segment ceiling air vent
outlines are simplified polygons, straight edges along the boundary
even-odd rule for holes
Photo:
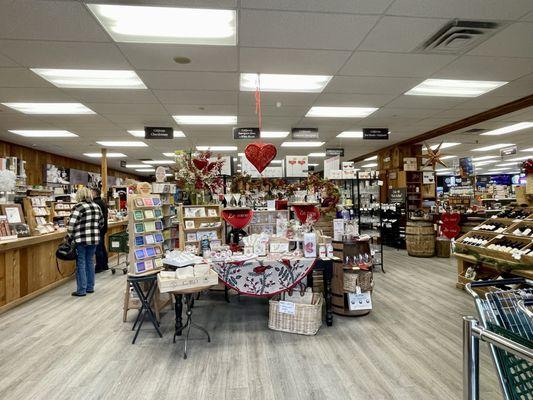
[[[450,54],[461,54],[471,49],[486,40],[501,28],[504,24],[488,21],[465,21],[456,19],[448,23],[421,46],[418,50],[427,53]]]

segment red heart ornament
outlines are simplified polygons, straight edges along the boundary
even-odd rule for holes
[[[443,225],[446,226],[454,226],[458,224],[460,220],[460,214],[458,213],[445,213],[441,214],[441,220]]]
[[[320,213],[319,209],[315,206],[311,205],[293,205],[294,210],[297,218],[301,223],[305,223],[309,220],[314,223],[320,218]]]
[[[460,232],[460,227],[457,225],[453,225],[447,226],[449,225],[443,225],[442,230],[443,235],[445,236],[449,239],[455,238]]]
[[[259,173],[262,173],[272,160],[276,157],[277,153],[276,147],[274,145],[265,143],[251,143],[246,146],[245,151],[245,155],[248,160],[257,169]]]
[[[253,216],[253,210],[239,210],[226,209],[222,210],[222,218],[235,229],[241,229],[245,227],[251,220]]]
[[[196,168],[200,170],[202,170],[208,165],[209,161],[204,159],[193,159],[192,161]]]

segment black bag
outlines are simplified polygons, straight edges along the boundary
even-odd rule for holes
[[[76,243],[68,238],[65,238],[63,242],[59,245],[57,250],[56,251],[56,258],[60,259],[61,260],[67,260],[65,261],[75,260],[77,256],[76,247]]]

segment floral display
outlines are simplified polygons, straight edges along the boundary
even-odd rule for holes
[[[220,176],[222,167],[224,162],[218,154],[216,161],[212,161],[212,155],[210,151],[193,153],[192,151],[176,151],[176,165],[174,168],[176,181],[179,187],[191,191],[209,190],[212,193],[218,193],[222,188],[223,182]]]
[[[11,192],[15,190],[16,180],[16,176],[12,171],[8,170],[0,170],[0,192]]]

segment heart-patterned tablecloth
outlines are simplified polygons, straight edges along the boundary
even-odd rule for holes
[[[257,259],[239,262],[212,262],[212,269],[218,273],[219,277],[226,285],[242,294],[261,297],[270,297],[276,294],[289,290],[299,283],[311,270],[315,264],[316,258],[300,258],[273,260],[259,258]]]

